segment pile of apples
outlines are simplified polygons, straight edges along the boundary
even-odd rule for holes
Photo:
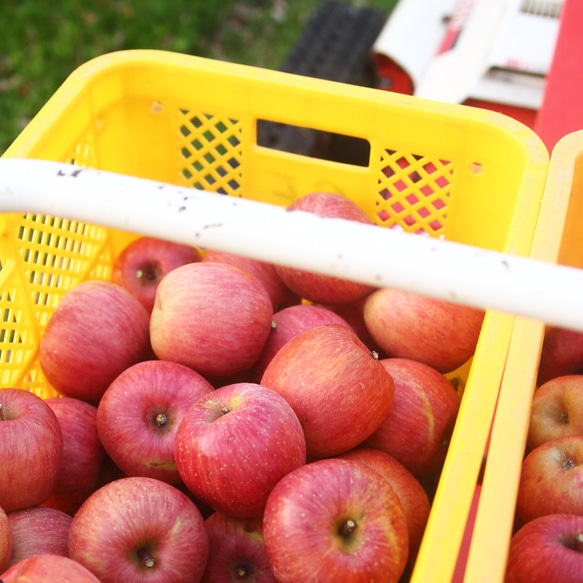
[[[528,581],[583,581],[583,333],[552,326],[546,329],[540,357],[537,381],[532,403],[525,455],[522,465],[516,505],[516,527],[510,543],[507,565],[506,583],[517,583]]]
[[[483,319],[483,312],[393,289],[383,289],[210,250],[203,253],[194,248],[142,236],[131,243],[116,260],[111,281],[85,281],[68,290],[54,310],[39,345],[40,362],[47,379],[60,396],[44,400],[23,389],[0,388],[0,578],[2,582],[27,581],[124,582],[274,581],[281,582],[399,581],[415,559],[430,510],[430,494],[424,482],[441,469],[461,399],[446,375],[467,361],[474,352]],[[372,223],[358,206],[342,196],[321,192],[300,197],[289,209]]]

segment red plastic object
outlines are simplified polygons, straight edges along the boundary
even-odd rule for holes
[[[466,526],[460,547],[458,558],[454,572],[452,576],[451,583],[463,583],[464,575],[471,543],[472,533],[475,521],[481,493],[482,485],[476,484],[474,493],[468,517]]]
[[[534,130],[541,138],[550,151],[565,134],[583,129],[583,2],[579,0],[564,0],[561,13],[561,19],[559,33],[551,66],[547,78],[542,104],[535,121]]]
[[[394,61],[385,55],[379,53],[375,55],[374,62],[377,78],[377,87],[382,89],[404,94],[413,95],[414,91],[414,87],[413,82],[409,74],[399,65]]]

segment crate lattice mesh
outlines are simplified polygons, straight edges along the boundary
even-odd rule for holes
[[[193,113],[187,110],[180,110],[181,122],[179,134],[181,138],[180,145],[180,152],[185,164],[182,171],[182,175],[187,184],[197,189],[216,192],[221,194],[240,195],[243,179],[241,166],[242,152],[242,128],[239,120],[205,113]]]
[[[0,336],[0,376],[3,386],[10,386],[23,361],[31,357],[35,353],[37,340],[34,335],[22,330],[22,324],[27,321],[30,316],[27,312],[27,308],[24,299],[14,286],[10,286],[0,294],[0,319],[1,323]]]
[[[376,205],[378,209],[376,213],[377,222],[383,226],[396,227],[409,232],[434,236],[442,236],[444,232],[448,199],[449,197],[453,171],[453,164],[449,161],[431,159],[417,154],[405,154],[394,150],[386,149],[381,156],[378,183],[379,189]]]

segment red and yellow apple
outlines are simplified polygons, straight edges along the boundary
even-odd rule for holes
[[[109,385],[125,368],[149,357],[151,353],[149,334],[149,314],[140,302],[123,287],[106,281],[84,281],[66,292],[51,315],[39,345],[39,360],[43,371],[52,387],[62,395],[81,399],[96,405]]]
[[[7,513],[32,506],[40,505],[49,498],[57,482],[62,463],[63,453],[63,437],[59,422],[54,412],[41,398],[24,389],[0,388],[0,507]]]
[[[385,288],[374,291],[366,299],[363,310],[364,320],[370,335],[388,357],[406,358],[422,362],[445,374],[451,372],[461,366],[474,354],[480,333],[484,314],[481,310],[393,288]]]
[[[157,287],[162,278],[169,272],[182,265],[201,261],[201,252],[195,247],[153,237],[140,236],[128,244],[115,259],[112,268],[111,281],[125,288],[141,302],[150,314],[153,309]]]
[[[547,441],[569,435],[583,435],[583,375],[568,375],[553,378],[536,389],[533,397],[527,439],[527,446],[530,450]]]
[[[271,329],[273,309],[270,297],[262,283],[254,276],[230,264],[210,262],[200,262],[182,266],[167,274],[159,284],[150,324],[151,343],[156,356],[161,360],[167,360],[188,366],[209,380],[213,378],[225,378],[245,371],[253,365],[259,356]]]
[[[175,457],[178,470],[183,482],[196,497],[215,510],[237,517],[252,517],[261,516],[268,496],[274,485],[285,475],[306,462],[306,442],[299,420],[288,402],[275,391],[254,383],[238,383],[222,387],[195,402],[186,413],[177,431],[175,443]]]
[[[348,582],[382,581],[386,583],[397,583],[403,572],[408,558],[408,535],[406,517],[398,496],[385,478],[375,470],[361,463],[351,460],[332,458],[306,464],[284,477],[273,489],[268,499],[263,520],[263,531],[266,551],[274,574],[279,583],[319,583],[323,581]]]
[[[389,412],[393,401],[394,391],[393,379],[376,357],[376,353],[371,353],[350,328],[336,324],[328,324],[309,329],[291,339],[273,356],[262,377],[261,383],[282,395],[290,404],[301,422],[306,439],[308,458],[315,459],[334,456],[354,448],[375,432]]]
[[[394,383],[394,398],[391,408],[376,430],[366,441],[366,445],[380,450],[397,459],[417,478],[423,478],[439,467],[444,460],[449,446],[449,439],[455,423],[460,404],[460,400],[451,382],[439,371],[428,365],[414,360],[403,358],[388,358],[380,360],[381,364],[390,375]]]
[[[285,266],[275,265],[277,273],[286,286],[303,299],[319,304],[330,305],[339,305],[357,301],[372,291],[375,287],[362,283]],[[288,206],[288,210],[310,212],[322,217],[337,218],[374,225],[372,219],[352,200],[342,195],[328,192],[312,192],[298,198]]]

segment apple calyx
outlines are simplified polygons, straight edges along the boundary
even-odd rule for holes
[[[159,279],[158,273],[159,269],[156,269],[156,264],[148,264],[147,266],[136,271],[136,278],[141,281],[146,285],[153,284]]]
[[[565,470],[568,470],[573,468],[577,465],[575,461],[570,457],[568,457],[563,461],[562,465]]]
[[[236,578],[242,580],[249,578],[253,571],[253,567],[250,563],[246,562],[242,562],[235,565],[233,570]]]
[[[228,407],[224,406],[222,407],[221,408],[221,412],[224,416],[225,415],[230,412],[230,409]]]
[[[0,421],[12,420],[17,418],[18,414],[13,409],[9,407],[5,407],[1,402],[0,405]],[[0,581],[0,583],[2,583],[2,581]]]
[[[142,547],[142,548],[138,549],[137,554],[141,561],[143,566],[148,569],[153,568],[155,564],[155,559],[151,556],[146,548]]]
[[[378,352],[373,350],[369,353],[371,357],[375,360],[379,360],[379,354]]]
[[[357,525],[355,521],[351,519],[347,519],[340,527],[338,532],[342,538],[347,539],[351,536],[355,529],[356,529]]]
[[[172,427],[173,416],[171,412],[170,413],[163,411],[157,410],[153,410],[148,413],[147,419],[147,423],[151,426],[154,431],[158,432],[162,435],[167,433]]]
[[[337,532],[339,539],[341,548],[346,552],[351,553],[358,548],[360,536],[358,534],[358,524],[353,518],[346,518],[338,525]]]
[[[562,536],[561,544],[567,548],[574,551],[579,553],[583,553],[583,532],[576,532],[563,538]]]

